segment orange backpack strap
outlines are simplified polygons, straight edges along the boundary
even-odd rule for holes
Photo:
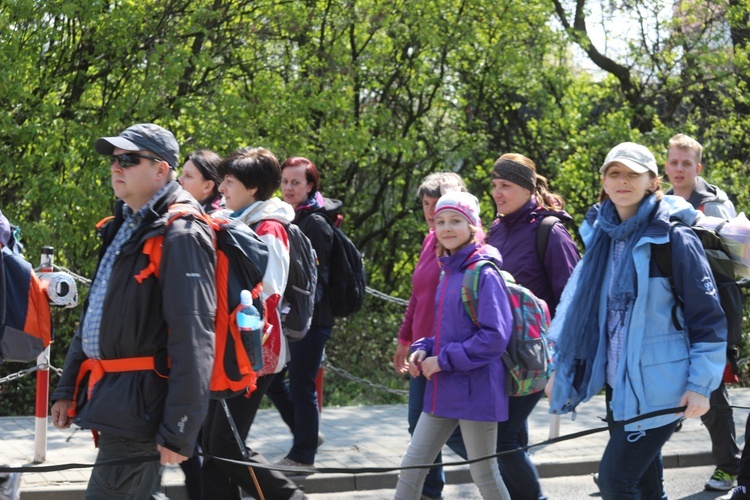
[[[99,230],[110,221],[115,218],[113,217],[115,216],[107,216],[99,221],[95,226],[96,229]]]
[[[77,376],[76,384],[73,401],[73,406],[69,409],[68,414],[71,417],[75,417],[77,412],[75,407],[78,400],[78,392],[84,378],[88,375],[89,377],[87,388],[87,398],[90,398],[95,386],[106,373],[148,370],[153,370],[162,377],[166,377],[156,370],[155,356],[147,356],[145,357],[138,357],[102,360],[94,359],[88,359],[82,363]]]
[[[149,257],[149,264],[137,274],[134,277],[139,284],[152,275],[159,278],[159,268],[162,256],[164,235],[159,235],[148,239],[144,244],[142,253]],[[211,224],[209,217],[202,213],[197,209],[191,205],[182,203],[176,203],[169,206],[168,213],[167,226],[171,225],[173,221],[186,215],[190,214]]]
[[[139,273],[134,276],[140,285],[146,278],[152,275],[158,278],[159,276],[159,266],[161,261],[164,235],[159,235],[148,239],[144,244],[143,253],[149,257],[149,263],[146,268],[142,269]]]

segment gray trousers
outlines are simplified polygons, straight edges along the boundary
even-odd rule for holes
[[[122,465],[106,466],[94,466],[85,496],[85,500],[122,499],[142,500],[149,499],[159,488],[161,471],[162,467],[158,459],[152,461]],[[99,437],[98,445],[99,449],[95,464],[109,461],[157,454],[156,442],[152,441],[144,441],[122,438],[103,433]]]
[[[402,461],[401,467],[433,463],[438,453],[459,424],[469,460],[495,454],[497,423],[454,419],[438,417],[423,412],[419,419],[406,453]],[[484,499],[501,500],[510,500],[510,496],[500,474],[496,459],[492,458],[471,464],[470,471],[473,481]],[[395,500],[419,500],[424,482],[429,468],[402,470],[399,475],[395,495]]]

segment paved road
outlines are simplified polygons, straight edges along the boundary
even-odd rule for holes
[[[326,407],[322,415],[322,431],[327,439],[316,455],[316,465],[321,468],[347,469],[365,467],[398,467],[409,440],[406,424],[406,404],[363,407]],[[603,431],[566,441],[534,447],[530,454],[543,478],[582,476],[581,486],[588,489],[569,496],[550,494],[550,498],[584,498],[594,490],[588,474],[596,470],[608,438],[600,418],[604,413],[603,396],[596,396],[592,402],[580,406],[575,421],[567,417],[561,419],[560,434],[564,436],[596,428]],[[301,486],[321,500],[342,491],[347,493],[337,498],[374,498],[371,490],[387,490],[385,498],[390,498],[396,479],[396,471],[374,474],[315,474],[300,482]],[[70,468],[62,471],[44,473],[30,472],[23,475],[21,483],[22,497],[26,500],[81,500],[91,468]],[[675,433],[662,449],[668,469],[705,466],[711,463],[709,436],[699,419],[688,419],[680,432]],[[34,454],[35,419],[31,417],[1,417],[0,422],[0,464],[20,465],[29,464]],[[61,431],[48,425],[46,465],[93,463],[96,454],[88,431]],[[260,410],[251,430],[249,442],[272,462],[282,458],[291,446],[291,435],[275,410]],[[550,423],[547,400],[542,400],[530,417],[530,443],[543,443],[549,435]],[[744,446],[744,428],[748,413],[743,407],[750,407],[750,388],[730,389],[733,403],[743,408],[734,412],[739,445]],[[165,470],[163,484],[167,495],[174,500],[186,500],[184,476],[178,466]],[[446,467],[449,483],[462,484],[471,482],[467,465]],[[692,499],[709,499],[717,496],[699,496],[710,470],[697,476],[691,490]],[[446,448],[443,456],[447,463],[458,461],[458,457]],[[471,498],[470,494],[459,491],[454,498]],[[682,494],[670,492],[672,499]],[[578,480],[569,480],[570,484],[578,484]]]
[[[666,490],[670,499],[699,500],[713,500],[721,496],[721,492],[708,492],[703,489],[703,484],[713,471],[713,466],[704,466],[700,467],[674,468],[665,469]],[[545,478],[541,479],[543,490],[550,500],[575,500],[600,498],[598,491],[590,475]],[[308,496],[311,500],[391,500],[394,492],[391,488],[378,490],[312,494]],[[472,484],[447,485],[443,496],[444,500],[480,500],[479,490]]]

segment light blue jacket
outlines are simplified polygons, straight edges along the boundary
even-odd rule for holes
[[[659,203],[645,233],[633,250],[632,258],[635,264],[637,296],[626,318],[624,346],[613,389],[611,408],[615,421],[623,421],[654,411],[677,407],[686,391],[690,390],[708,397],[720,383],[726,360],[726,321],[703,249],[697,237],[688,227],[669,225],[670,212],[690,224],[695,218],[694,210],[672,199],[665,199]],[[574,411],[578,403],[587,401],[602,390],[606,382],[607,346],[607,292],[600,293],[598,317],[601,338],[592,366],[585,370],[570,363],[557,363],[550,412],[558,414]],[[673,276],[676,291],[685,305],[677,310],[682,330],[677,330],[671,316],[674,300],[669,281],[651,260],[651,246],[670,242],[671,229]],[[585,255],[568,282],[550,329],[550,340],[554,342],[563,334],[576,334],[559,330],[567,315],[576,313],[576,307],[571,302],[576,287],[586,285],[579,282],[581,266],[586,265]],[[661,427],[679,418],[675,413],[639,421],[625,426],[627,432]],[[594,222],[595,213],[590,213],[582,233],[585,242],[589,244]],[[609,265],[603,283],[609,283]]]

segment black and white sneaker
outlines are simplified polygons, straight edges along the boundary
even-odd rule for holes
[[[747,487],[743,486],[736,486],[725,495],[721,496],[718,500],[750,500],[750,492]]]

